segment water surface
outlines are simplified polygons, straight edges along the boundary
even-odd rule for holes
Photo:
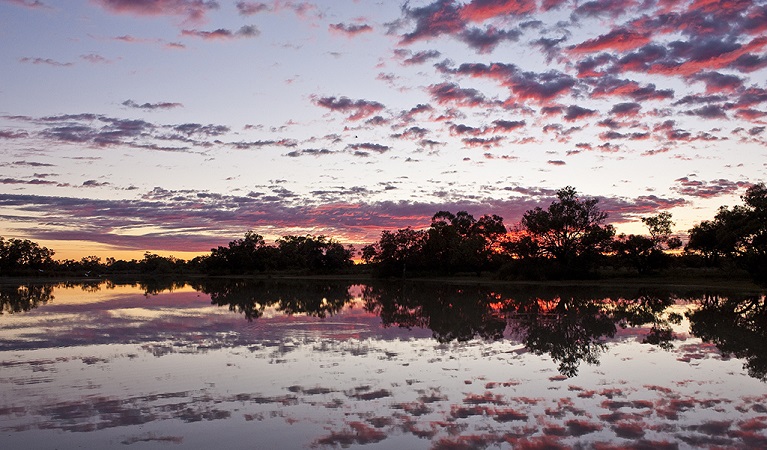
[[[555,448],[767,448],[767,310],[764,294],[646,289],[523,288],[429,283],[355,284],[340,282],[214,280],[205,282],[116,285],[110,283],[2,285],[0,291],[0,444],[4,448],[160,448],[322,448],[361,447],[374,449]]]

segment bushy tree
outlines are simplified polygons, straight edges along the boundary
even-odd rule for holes
[[[354,254],[354,247],[345,247],[339,242],[321,235],[317,236],[309,235],[301,236],[287,235],[276,241],[280,268],[306,270],[316,272],[330,272],[349,267],[353,264],[352,258]]]
[[[575,188],[569,186],[557,191],[557,199],[552,202],[546,210],[540,207],[525,212],[521,220],[516,239],[506,246],[519,254],[524,253],[533,258],[546,258],[556,262],[556,267],[551,268],[551,275],[560,275],[567,276],[583,274],[591,269],[600,255],[608,250],[615,232],[613,227],[605,222],[608,215],[597,206],[598,198],[580,199]]]
[[[33,273],[47,270],[53,267],[54,263],[52,257],[55,252],[30,240],[12,238],[7,240],[0,236],[0,274],[5,275],[12,275]]]
[[[729,208],[723,205],[711,221],[705,221],[690,230],[690,237],[686,250],[704,255],[708,261],[715,262],[722,256],[728,257],[747,270],[757,282],[767,283],[767,187],[763,182],[750,187],[741,198],[745,204]]]
[[[482,270],[489,267],[494,248],[506,233],[506,229],[500,216],[494,215],[484,215],[478,220],[465,211],[461,211],[454,215],[447,211],[440,211],[433,216],[430,228],[427,231],[427,239],[424,250],[426,261],[429,266],[442,273],[454,273],[460,271],[472,271],[479,274]]]
[[[410,227],[393,232],[384,230],[378,242],[364,247],[362,251],[363,260],[370,264],[374,264],[378,275],[387,276],[405,276],[409,273],[420,272],[451,274],[462,271],[470,271],[478,273],[492,266],[492,257],[495,248],[506,233],[502,218],[496,215],[484,215],[478,220],[464,210],[454,214],[448,211],[438,211],[432,218],[430,227],[424,230],[415,230]]]
[[[145,252],[144,257],[138,264],[140,272],[144,274],[179,274],[183,273],[185,265],[185,261],[171,256],[165,257],[149,252]]]
[[[244,238],[231,241],[226,247],[220,246],[211,250],[211,254],[207,257],[203,264],[207,272],[212,273],[224,273],[241,274],[247,272],[258,271],[262,271],[267,267],[266,249],[266,245],[262,236],[250,230],[245,233]]]
[[[393,232],[386,230],[382,232],[381,237],[378,241],[362,248],[362,258],[366,263],[375,265],[376,274],[383,276],[406,276],[409,271],[424,270],[424,249],[428,234],[423,230],[415,230],[408,227]]]
[[[718,236],[721,224],[711,221],[706,220],[695,226],[689,230],[689,239],[685,251],[701,255],[708,266],[719,266],[723,256],[726,256],[726,245],[723,245]]]
[[[346,247],[336,240],[322,236],[307,235],[303,236],[287,235],[277,240],[275,245],[267,245],[261,235],[248,231],[243,238],[232,241],[226,247],[222,246],[211,250],[211,254],[205,257],[195,259],[189,264],[193,268],[200,267],[205,273],[222,274],[220,273],[239,274],[269,270],[293,270],[315,272],[333,272],[352,266],[355,249],[351,246]]]

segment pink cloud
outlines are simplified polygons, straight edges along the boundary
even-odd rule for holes
[[[444,34],[459,33],[465,26],[465,21],[460,16],[459,9],[452,0],[441,0],[422,7],[412,8],[406,3],[402,9],[407,18],[416,21],[415,30],[402,36],[401,43],[408,44],[419,40],[432,38]]]
[[[576,84],[576,80],[567,74],[553,70],[541,73],[520,71],[516,65],[503,63],[479,64],[461,64],[457,69],[442,66],[438,70],[447,73],[470,76],[474,78],[484,78],[496,80],[503,86],[509,88],[512,92],[512,96],[509,101],[517,100],[524,101],[530,100],[540,103],[544,103],[570,92]]]
[[[483,94],[476,89],[466,88],[462,88],[456,84],[446,82],[429,86],[428,91],[437,103],[442,104],[454,104],[458,106],[471,107],[475,107],[485,105],[487,101]]]
[[[536,2],[533,0],[473,0],[469,3],[461,8],[460,13],[461,18],[468,21],[481,22],[491,18],[501,16],[530,14],[536,10]]]
[[[739,58],[752,52],[761,53],[767,44],[767,36],[759,36],[744,45],[714,45],[714,43],[702,43],[702,45],[708,45],[705,52],[690,58],[680,63],[676,61],[671,61],[667,62],[663,61],[652,64],[649,68],[648,72],[652,74],[672,75],[691,76],[699,72],[707,70],[715,70],[724,68],[734,63]]]
[[[641,33],[623,28],[618,28],[596,38],[588,40],[569,48],[571,53],[586,53],[607,50],[615,50],[621,52],[637,48],[650,42],[651,40],[649,33]]]
[[[703,198],[710,198],[734,193],[740,190],[749,187],[750,183],[743,181],[733,181],[722,179],[713,180],[708,182],[704,181],[691,179],[688,177],[684,177],[674,180],[679,184],[672,189],[680,194],[688,196]]]
[[[52,9],[50,6],[38,0],[4,0],[7,2],[18,6],[25,7],[31,9]]]
[[[709,94],[724,92],[734,92],[738,89],[743,86],[743,79],[734,75],[728,75],[717,72],[703,72],[695,75],[690,79],[697,81],[703,81],[706,85],[706,93]]]
[[[19,59],[20,62],[38,65],[47,65],[55,67],[69,67],[75,65],[70,62],[62,62],[48,58],[44,58],[34,57],[36,58],[28,57],[23,57]]]
[[[260,2],[242,1],[238,1],[236,4],[239,14],[246,16],[251,16],[263,12],[271,10],[270,6],[265,3]]]
[[[641,105],[638,103],[632,102],[630,103],[621,103],[613,105],[609,113],[619,117],[633,116],[637,115],[641,109]]]
[[[592,116],[596,115],[598,111],[575,105],[571,105],[567,107],[564,119],[568,121],[573,121]]]
[[[141,16],[181,16],[192,22],[200,22],[204,20],[207,13],[212,10],[218,9],[219,5],[216,1],[204,0],[143,0],[139,1],[131,0],[91,0],[95,3],[110,12],[121,14],[129,14]]]

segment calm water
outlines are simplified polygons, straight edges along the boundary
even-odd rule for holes
[[[0,285],[0,448],[341,448],[392,449],[557,448],[767,448],[767,309],[764,294],[646,290],[528,289],[488,286],[398,283],[366,285],[343,283],[218,281],[204,284],[109,285]]]

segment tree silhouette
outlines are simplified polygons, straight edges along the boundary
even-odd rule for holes
[[[280,269],[291,269],[306,270],[314,272],[330,272],[349,267],[353,264],[351,259],[354,253],[353,247],[345,247],[338,242],[321,235],[317,236],[308,235],[302,236],[289,235],[277,240],[277,256]]]
[[[614,241],[612,247],[618,258],[626,265],[634,268],[641,274],[643,274],[664,268],[669,264],[670,256],[664,252],[668,249],[676,249],[681,247],[682,243],[679,238],[672,236],[672,227],[674,223],[670,220],[672,216],[670,212],[662,212],[656,215],[642,218],[642,222],[647,225],[650,235],[646,236],[633,234],[629,235],[621,234]]]
[[[447,211],[440,211],[433,216],[430,228],[427,231],[427,238],[424,248],[425,258],[430,268],[441,273],[449,274],[461,271],[470,271],[478,273],[490,266],[492,253],[501,236],[506,235],[506,229],[500,216],[494,215],[490,216],[486,215],[477,220],[465,211],[461,211],[454,215]]]
[[[362,248],[362,256],[365,262],[376,265],[376,274],[383,276],[407,276],[408,270],[416,272],[425,268],[424,248],[427,240],[427,232],[422,230],[415,230],[410,227],[393,232],[389,231],[383,231],[380,240]]]
[[[510,304],[513,332],[520,337],[527,348],[537,355],[549,354],[554,361],[559,363],[559,373],[569,377],[577,375],[579,365],[583,361],[595,365],[599,363],[599,355],[606,350],[606,339],[615,336],[617,320],[606,311],[600,303],[588,298],[563,296],[547,300],[536,298]]]
[[[0,275],[17,275],[41,272],[50,269],[54,266],[54,262],[52,258],[55,252],[32,241],[24,239],[6,239],[0,236]]]
[[[569,186],[557,191],[557,200],[553,201],[546,210],[540,207],[525,212],[520,223],[521,228],[517,232],[517,237],[510,247],[524,248],[524,253],[534,258],[552,258],[558,265],[551,270],[551,275],[561,275],[565,276],[582,275],[588,272],[602,253],[608,250],[615,232],[613,226],[604,224],[608,214],[601,211],[597,205],[598,199],[580,199],[575,188]],[[519,250],[512,250],[516,253],[523,253]]]
[[[746,269],[758,283],[767,283],[767,187],[763,182],[750,187],[742,197],[744,204],[735,206],[731,209],[725,206],[720,208],[713,220],[703,222],[690,230],[690,239],[686,248],[688,251],[701,253],[710,261],[715,261],[720,255],[729,257]]]
[[[669,294],[633,293],[624,296],[617,293],[608,296],[617,300],[606,300],[603,295],[588,289],[571,290],[512,289],[508,291],[489,286],[461,286],[426,283],[399,283],[367,286],[363,294],[366,310],[378,314],[384,326],[428,329],[439,342],[464,341],[472,339],[499,340],[509,336],[515,337],[534,353],[540,355],[547,354],[557,363],[560,373],[569,377],[575,376],[581,363],[598,364],[600,355],[607,349],[608,341],[615,336],[618,328],[651,326],[643,342],[669,349],[674,338],[670,325],[679,323],[682,316],[668,309],[674,302]]]
[[[667,310],[674,304],[674,298],[668,293],[640,293],[632,298],[615,300],[612,314],[622,328],[642,326],[648,324],[652,324],[649,332],[643,339],[643,343],[651,344],[667,350],[671,350],[674,337],[671,325],[681,323],[682,315],[676,312]]]
[[[270,307],[289,315],[304,314],[315,317],[324,318],[339,312],[352,298],[349,292],[349,283],[341,282],[293,282],[260,281],[237,279],[209,279],[195,282],[193,286],[196,290],[210,295],[212,305],[225,306],[231,311],[243,314],[248,321],[260,318],[266,309]]]
[[[225,273],[240,274],[252,271],[262,271],[266,269],[267,264],[266,245],[262,236],[250,230],[245,233],[244,238],[231,241],[226,247],[222,246],[212,249],[210,254],[206,259],[203,264],[205,270],[210,273]]]

